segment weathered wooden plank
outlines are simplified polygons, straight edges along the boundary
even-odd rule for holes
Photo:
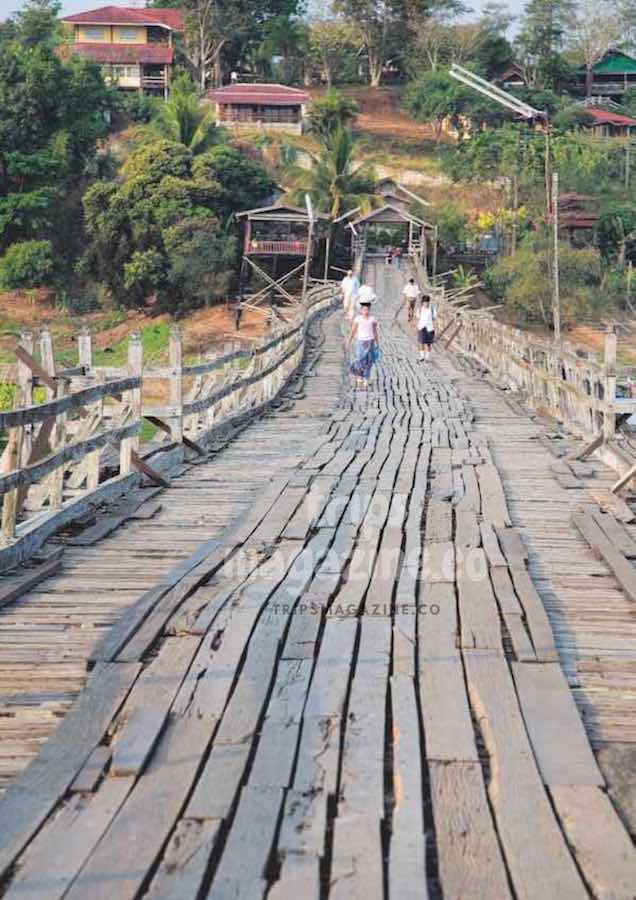
[[[110,760],[112,753],[110,746],[99,745],[92,752],[71,785],[69,790],[72,792],[92,792],[96,790],[97,785],[103,776],[105,767]]]
[[[574,523],[590,546],[606,563],[618,581],[622,589],[631,600],[636,600],[636,570],[631,564],[612,544],[595,521],[585,512],[575,512],[572,517]]]
[[[169,638],[164,641],[157,656],[138,678],[116,722],[116,730],[113,746],[111,776],[139,775],[149,757],[167,718],[170,707],[192,660],[200,644],[200,637],[185,636],[178,638]]]
[[[42,829],[21,858],[19,868],[5,895],[10,898],[34,897],[38,900],[56,900],[63,897],[83,865],[102,837],[129,794],[133,784],[134,778],[105,779],[96,795],[82,797],[76,793],[57,814],[55,818]]]
[[[439,878],[444,897],[448,900],[462,900],[467,897],[511,898],[506,871],[489,807],[481,768],[478,762],[434,762],[429,763],[431,798],[435,827]]]
[[[629,505],[621,498],[611,492],[610,489],[591,486],[587,488],[587,493],[596,501],[603,511],[607,512],[615,516],[616,519],[625,523],[632,523],[636,517],[636,515]]]
[[[100,842],[67,894],[69,900],[84,900],[88,895],[94,900],[112,900],[114,890],[120,899],[136,897],[161,849],[175,825],[211,736],[211,722],[190,717],[182,718],[171,717],[147,769],[112,822],[105,839]],[[139,822],[152,823],[152,827],[140,829]]]
[[[3,576],[0,580],[0,608],[18,599],[37,585],[56,572],[62,566],[62,559],[61,554],[55,558],[40,565],[31,568],[22,574]]]
[[[461,629],[461,648],[470,648],[502,650],[500,618],[494,593],[490,581],[485,554],[482,549],[473,549],[468,551],[458,572],[457,581]]]
[[[636,559],[636,543],[629,535],[623,526],[610,514],[597,512],[593,514],[594,521],[600,526],[604,533],[617,551],[629,559]]]
[[[475,650],[464,652],[467,680],[473,709],[491,761],[488,792],[495,816],[499,835],[516,895],[520,897],[571,898],[578,900],[585,896],[586,890],[566,845],[541,781],[525,729],[508,666],[503,656],[492,652]]]
[[[481,540],[481,534],[476,514],[470,510],[465,510],[457,509],[455,516],[456,525],[455,538],[455,544],[459,551],[469,548],[476,548],[480,546]]]
[[[481,497],[481,508],[483,519],[495,525],[501,527],[509,526],[511,522],[504,490],[497,468],[491,464],[484,464],[476,467]]]
[[[512,663],[512,670],[522,712],[537,763],[544,782],[548,785],[604,785],[604,780],[598,768],[577,709],[559,663],[532,664],[522,663]]]
[[[43,747],[39,755],[13,783],[0,800],[0,819],[3,823],[0,848],[0,875],[4,873],[68,788],[96,746],[100,742],[114,715],[136,678],[140,668],[138,664],[97,664],[93,670],[75,705],[67,714],[55,733]]]
[[[482,545],[488,559],[488,563],[491,568],[507,567],[507,562],[500,549],[497,537],[490,522],[482,521],[480,524],[480,528]]]
[[[267,883],[264,879],[265,866],[271,851],[283,797],[283,789],[278,787],[256,787],[249,784],[242,789],[236,815],[220,861],[207,895],[210,900],[224,900],[229,897],[242,898],[255,898],[264,895]]]
[[[632,841],[606,793],[598,787],[587,785],[555,785],[549,789],[553,803],[569,844],[573,850],[575,858],[594,896],[602,900],[632,900],[636,883],[636,855]]]
[[[452,538],[452,504],[447,501],[438,500],[431,498],[428,503],[426,510],[426,517],[425,544],[450,542]]]
[[[460,760],[467,761],[477,761],[477,754],[461,659],[456,655],[451,657],[425,660],[420,663],[419,682],[420,703],[425,736],[427,760],[447,762]]]
[[[544,662],[558,661],[558,654],[555,644],[551,625],[544,606],[528,572],[525,570],[512,568],[511,572],[516,594],[523,609],[528,630],[530,634],[537,660]]]
[[[383,862],[380,821],[372,815],[365,816],[341,812],[335,820],[332,854],[331,883],[330,897],[334,900],[359,900],[366,897],[383,897]]]
[[[394,807],[392,815],[388,873],[390,896],[426,900],[428,894],[426,886],[426,852],[425,829],[422,802],[422,771],[423,755],[420,743],[419,721],[414,682],[411,677],[400,675],[391,677],[391,691]]]
[[[198,821],[182,819],[178,823],[165,851],[160,866],[151,882],[146,896],[155,900],[181,900],[197,896],[207,872],[211,855],[218,838],[222,820],[212,820]]]
[[[283,860],[279,877],[268,893],[268,900],[295,900],[299,897],[307,898],[307,900],[320,900],[320,859],[317,855],[292,853],[287,855]]]

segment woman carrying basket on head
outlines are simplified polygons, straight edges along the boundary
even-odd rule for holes
[[[350,366],[351,373],[356,377],[358,387],[367,388],[371,370],[378,357],[379,349],[378,322],[371,314],[370,308],[371,304],[368,300],[361,300],[360,305],[360,313],[354,318],[349,339],[349,343],[356,338],[356,351],[354,360]]]

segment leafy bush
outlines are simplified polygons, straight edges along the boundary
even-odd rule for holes
[[[324,137],[332,134],[340,127],[348,127],[353,124],[359,111],[359,105],[354,101],[345,97],[335,89],[329,89],[324,96],[314,99],[308,109],[307,117],[310,130]]]
[[[161,101],[154,97],[144,94],[136,92],[127,92],[122,94],[122,107],[127,117],[134,123],[149,123],[157,113],[159,105]]]
[[[510,312],[520,321],[540,323],[549,327],[552,322],[552,298],[553,282],[550,262],[551,258],[549,238],[534,232],[525,238],[515,254],[501,259],[489,269],[486,276],[489,286]],[[593,248],[576,249],[569,242],[561,241],[559,245],[559,260],[561,319],[565,326],[591,316],[600,300],[601,268],[600,254]]]
[[[24,241],[11,244],[0,260],[0,287],[9,290],[25,289],[44,286],[50,284],[54,269],[52,246],[50,241]]]

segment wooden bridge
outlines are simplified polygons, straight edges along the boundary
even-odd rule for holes
[[[446,332],[431,363],[418,364],[410,325],[394,318],[403,274],[376,262],[365,273],[377,288],[383,355],[368,392],[353,392],[343,372],[345,359],[340,314],[315,319],[303,342],[304,365],[290,365],[275,403],[246,401],[224,415],[233,422],[203,454],[183,452],[159,493],[129,481],[122,501],[84,530],[57,532],[57,570],[29,588],[25,572],[0,579],[7,604],[0,611],[0,768],[5,790],[0,800],[0,894],[5,898],[120,900],[138,898],[427,898],[633,898],[635,894],[636,762],[636,529],[630,497],[611,490],[618,475],[607,463],[629,467],[629,448],[614,439],[613,367],[585,361],[576,397],[569,378],[534,346],[532,359],[504,332],[484,331],[482,319],[440,303]],[[567,431],[509,391],[514,381],[534,407],[552,407],[566,391]],[[204,444],[202,425],[190,438]]]

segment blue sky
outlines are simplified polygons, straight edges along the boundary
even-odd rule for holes
[[[146,5],[142,2],[134,2],[134,0],[104,0],[63,0],[63,12],[67,14],[107,5],[122,5],[141,6]],[[0,0],[0,21],[6,18],[19,9],[22,4],[21,0]],[[523,7],[525,0],[512,0],[508,5],[514,14],[518,14]],[[467,4],[477,11],[481,5],[480,0],[467,0]]]

